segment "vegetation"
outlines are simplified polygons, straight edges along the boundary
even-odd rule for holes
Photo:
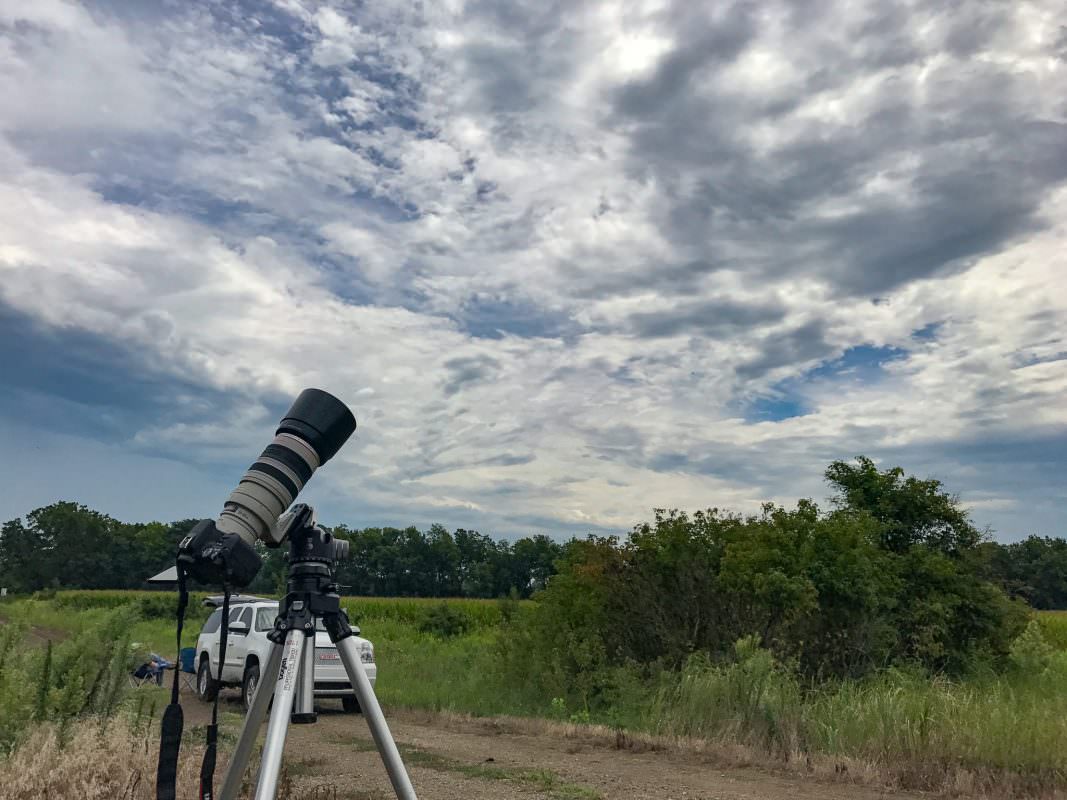
[[[937,481],[919,480],[861,459],[832,464],[826,473],[835,495],[827,510],[805,500],[790,509],[770,505],[748,518],[712,509],[691,514],[662,510],[626,538],[592,537],[560,547],[555,564],[531,577],[525,589],[545,583],[533,600],[522,600],[520,588],[497,600],[345,597],[345,607],[376,645],[379,696],[386,705],[480,714],[510,714],[606,725],[638,735],[691,739],[788,766],[833,763],[835,768],[873,771],[879,780],[910,788],[1020,795],[1067,789],[1067,613],[1035,613],[1022,602],[1024,584],[1055,596],[1054,569],[1041,553],[1058,548],[1019,543],[1020,559],[999,562],[958,503]],[[4,636],[18,638],[30,627],[68,631],[65,642],[19,651],[14,662],[0,666],[0,708],[6,746],[35,734],[41,721],[76,731],[79,717],[112,714],[118,702],[107,689],[130,642],[172,653],[173,594],[107,590],[54,591],[46,586],[36,596],[0,604]],[[469,565],[494,563],[486,549],[478,560],[459,556],[456,576],[427,578],[428,585],[480,587]],[[1047,566],[1011,584],[1005,563]],[[391,575],[394,567],[359,568],[368,582]],[[87,643],[113,640],[120,643],[106,657]],[[70,648],[79,648],[88,665],[72,672]],[[422,542],[453,540],[463,538],[439,530]],[[191,611],[201,621],[208,612],[194,600]],[[389,585],[414,587],[406,577]]]
[[[87,716],[107,718],[115,713],[123,696],[129,671],[144,655],[131,646],[130,629],[136,618],[136,611],[128,606],[98,615],[92,620],[78,620],[70,637],[62,641],[47,640],[41,647],[24,647],[29,624],[14,611],[18,607],[6,603],[3,608],[6,620],[0,631],[0,736],[0,752],[9,751],[32,723],[54,723],[59,743],[66,741],[72,722]]]
[[[680,668],[696,653],[714,663],[730,658],[736,642],[752,635],[778,660],[808,679],[858,678],[891,665],[959,676],[981,665],[1004,666],[1011,643],[1025,624],[1027,612],[976,571],[972,556],[981,538],[954,501],[933,481],[903,480],[897,470],[880,472],[864,458],[855,465],[836,463],[826,473],[837,490],[834,510],[824,514],[811,501],[801,501],[793,511],[768,504],[760,515],[745,518],[712,510],[692,514],[658,511],[654,523],[637,526],[625,543],[613,538],[591,538],[572,547],[533,610],[505,642],[505,657],[524,681],[541,684],[545,692],[590,709],[612,703],[620,667],[634,668],[643,676]]]

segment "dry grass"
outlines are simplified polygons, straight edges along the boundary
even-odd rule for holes
[[[155,771],[158,752],[158,731],[133,728],[121,719],[114,719],[102,725],[99,720],[85,719],[72,726],[69,743],[62,747],[55,726],[40,726],[29,735],[19,748],[6,759],[0,761],[0,795],[6,800],[37,800],[41,798],[82,798],[86,800],[152,800],[155,796]],[[197,795],[199,767],[204,748],[185,745],[179,775],[180,797],[192,799]]]
[[[120,717],[105,721],[100,718],[88,717],[75,722],[67,732],[68,742],[63,745],[56,725],[41,725],[29,733],[21,745],[6,758],[0,758],[0,800],[154,800],[159,738],[158,721],[131,722]],[[187,729],[181,752],[177,787],[179,800],[195,800],[198,796],[200,766],[204,751],[203,744],[192,744],[189,739],[201,740]],[[284,769],[279,782],[278,800],[343,800],[366,796],[342,791],[332,784],[296,788],[288,769]],[[215,791],[222,787],[229,747],[223,748],[215,778]],[[254,788],[247,777],[240,798],[244,800],[251,797]],[[259,765],[253,762],[249,774],[255,776]]]

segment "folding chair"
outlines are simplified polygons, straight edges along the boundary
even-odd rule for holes
[[[138,688],[146,684],[151,684],[155,682],[154,676],[147,663],[143,663],[132,672],[128,676],[131,687]]]
[[[196,652],[194,647],[186,647],[181,650],[179,654],[178,665],[181,680],[189,691],[196,692],[196,677],[195,660]]]

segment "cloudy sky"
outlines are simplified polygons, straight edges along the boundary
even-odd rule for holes
[[[63,497],[130,519],[213,516],[298,390],[314,384],[345,398],[357,415],[360,431],[306,492],[326,522],[463,525],[498,535],[625,530],[658,507],[755,509],[761,501],[827,496],[820,474],[830,460],[861,454],[945,481],[1003,541],[1030,533],[1067,534],[1067,23],[1057,1],[567,2],[373,0],[362,3],[0,0],[0,517],[6,519]]]

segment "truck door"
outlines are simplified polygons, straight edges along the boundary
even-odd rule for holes
[[[231,630],[227,645],[226,664],[227,680],[236,682],[242,680],[245,658],[248,651],[249,640],[253,633],[253,608],[247,605],[236,609],[231,613],[230,622],[241,621],[246,627],[246,633],[241,635],[234,634]]]

